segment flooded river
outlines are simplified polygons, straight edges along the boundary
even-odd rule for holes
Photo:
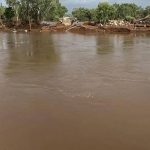
[[[24,34],[20,33],[16,34],[12,33],[0,33],[0,150],[149,150],[150,148],[150,52],[150,34],[141,34],[137,35],[133,34],[107,34],[91,35],[64,33],[58,34],[40,33]]]

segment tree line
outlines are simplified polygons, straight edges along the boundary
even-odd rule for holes
[[[134,20],[135,19],[142,18],[147,16],[150,15],[150,6],[143,8],[133,3],[124,3],[120,4],[114,3],[116,4],[110,4],[106,2],[102,2],[104,3],[99,3],[97,7],[95,9],[81,8],[77,8],[72,11],[73,16],[77,18],[78,20],[83,21],[93,21],[100,22],[104,24],[108,22],[110,20],[123,20],[130,21],[130,22]]]
[[[57,20],[62,17],[63,17],[66,12],[68,11],[66,7],[61,5],[62,4],[58,1],[60,0],[5,0],[7,5],[8,6],[2,6],[2,4],[1,3],[0,10],[0,18],[7,21],[15,21],[17,24],[20,20],[20,22],[33,22],[38,23],[43,20]]]
[[[67,12],[67,8],[60,3],[59,0],[5,0],[7,5],[5,6],[0,5],[0,21],[4,20],[9,21],[7,22],[12,21],[12,20],[16,22],[16,25],[19,22],[28,22],[30,25],[32,21],[33,22],[38,23],[43,20],[48,21],[55,21],[64,16]],[[124,3],[120,4],[114,3],[116,4],[110,4],[106,2],[102,2],[104,3],[99,3],[97,7],[95,9],[81,8],[77,8],[73,9],[72,14],[72,16],[76,18],[80,21],[91,21],[100,22],[104,24],[108,22],[110,20],[119,20],[119,19],[128,21],[132,21],[135,19],[142,18],[148,15],[150,15],[150,6],[143,8],[133,3]]]

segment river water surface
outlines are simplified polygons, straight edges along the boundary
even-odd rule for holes
[[[37,33],[27,34],[0,33],[0,150],[150,150],[150,57],[150,34],[139,34],[141,35],[129,34],[122,35],[116,34],[88,35],[67,33],[61,34]]]

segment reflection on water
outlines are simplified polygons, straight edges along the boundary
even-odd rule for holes
[[[62,34],[37,33],[27,34],[20,34],[0,33],[0,126],[0,150],[47,150],[51,149],[56,150],[92,150],[111,150],[149,150],[150,146],[149,142],[150,134],[149,125],[150,127],[150,64],[150,47],[149,42],[150,38],[150,34],[124,34],[102,34],[96,35],[72,34],[68,33]]]
[[[114,35],[107,36],[109,35],[105,34],[104,33],[103,38],[101,38],[97,37],[97,53],[100,54],[106,54],[111,53],[114,49],[116,45],[118,46],[119,45],[118,41],[117,37],[118,39],[117,35],[112,36]],[[122,41],[121,39],[120,41]]]
[[[45,35],[41,34],[41,36],[34,34],[7,34],[7,36],[5,36],[5,44],[7,44],[8,49],[9,61],[6,70],[8,74],[18,72],[18,71],[25,72],[29,69],[31,70],[34,69],[42,69],[43,65],[45,67],[52,64],[52,63],[56,63],[59,59],[57,54],[56,54],[51,35]]]

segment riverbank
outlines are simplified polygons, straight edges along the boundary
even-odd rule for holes
[[[143,27],[145,26],[137,27],[133,26],[135,25],[125,26],[114,26],[108,25],[104,26],[94,25],[95,26],[91,25],[85,24],[78,26],[77,25],[73,26],[66,26],[62,24],[59,24],[55,26],[46,26],[38,25],[34,24],[32,27],[32,30],[29,30],[29,26],[27,25],[23,25],[11,27],[1,27],[0,30],[2,32],[53,32],[64,32],[81,33],[97,33],[101,32],[112,33],[133,33],[146,32],[150,32],[150,27]]]

